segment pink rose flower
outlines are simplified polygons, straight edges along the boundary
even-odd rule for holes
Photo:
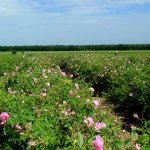
[[[72,78],[73,78],[73,74],[70,74],[69,77]]]
[[[61,76],[64,77],[66,76],[66,73],[65,72],[61,72]]]
[[[46,97],[47,95],[47,93],[43,92],[39,95],[42,97]]]
[[[135,95],[133,93],[129,93],[129,96],[132,97]]]
[[[4,124],[7,122],[2,122],[4,121],[0,122],[0,126],[6,125]]]
[[[18,130],[22,130],[22,127],[18,124],[17,124],[12,127]]]
[[[95,127],[96,132],[97,131],[102,128],[105,128],[107,126],[105,125],[107,124],[103,123],[96,122]]]
[[[6,125],[5,124],[9,118],[9,114],[6,112],[2,112],[0,115],[0,126]]]
[[[96,150],[103,150],[103,143],[104,145],[103,140],[100,136],[101,135],[97,135],[95,139],[92,143],[92,144],[95,149]]]
[[[92,88],[89,88],[89,91],[92,93],[94,93],[95,89],[94,91],[94,88],[90,87]]]
[[[9,114],[6,112],[2,112],[0,115],[0,120],[5,122],[6,121],[9,119]]]
[[[29,141],[28,143],[31,148],[35,148],[36,146],[36,142],[34,141]]]
[[[139,144],[136,144],[135,146],[135,150],[140,150],[140,148]]]
[[[21,133],[23,130],[23,128],[18,124],[17,124],[13,126],[14,130],[15,128],[17,133]]]
[[[89,117],[84,119],[84,124],[85,122],[88,127],[92,127],[94,122],[92,117]]]
[[[94,107],[96,110],[99,106],[99,101],[95,100],[93,101],[94,105]]]

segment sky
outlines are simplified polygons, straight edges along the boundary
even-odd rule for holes
[[[67,45],[72,45],[95,44],[131,44],[150,43],[150,0],[0,0],[0,45]]]

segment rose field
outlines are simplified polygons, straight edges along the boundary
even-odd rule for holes
[[[120,51],[82,52],[29,52],[12,54],[8,52],[6,53],[0,53],[0,150],[87,150],[150,150],[150,51]]]

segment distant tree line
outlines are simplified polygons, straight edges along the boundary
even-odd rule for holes
[[[115,51],[124,50],[150,50],[150,44],[118,44],[114,45],[113,44],[109,45],[48,45],[46,46],[42,45],[26,46],[0,46],[0,50],[1,52],[10,51],[94,51],[111,50],[117,50]]]

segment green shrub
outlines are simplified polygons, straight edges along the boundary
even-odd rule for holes
[[[72,55],[64,57],[65,56],[61,57],[57,62],[57,59],[55,60],[58,65],[62,66],[60,67],[70,74],[74,74],[75,77],[77,75],[78,79],[80,79],[84,80],[89,83],[89,84],[95,88],[97,94],[101,96],[106,94],[110,101],[112,101],[121,106],[124,105],[124,106],[128,105],[130,109],[134,111],[132,113],[136,112],[141,116],[145,115],[143,116],[147,117],[150,116],[150,103],[149,99],[150,95],[150,75],[149,68],[147,64],[149,64],[149,58],[148,56],[139,58],[138,56],[118,55],[120,56],[104,56],[92,54],[80,55],[76,54],[72,54]]]
[[[15,65],[17,68],[17,66],[22,59],[23,58],[19,55],[11,55],[7,54],[9,55],[3,54],[5,55],[0,55],[0,76],[1,76],[5,73],[13,70],[13,68],[15,72]]]

